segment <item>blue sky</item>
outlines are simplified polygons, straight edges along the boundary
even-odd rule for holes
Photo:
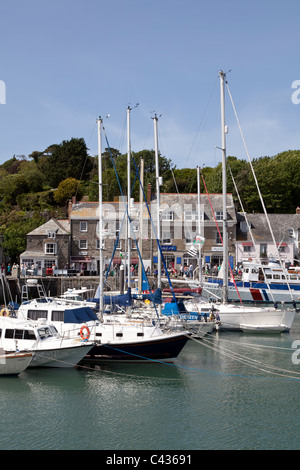
[[[276,154],[285,150],[300,148],[300,106],[292,103],[292,82],[300,79],[300,2],[296,0],[277,1],[257,0],[96,0],[0,0],[0,23],[1,55],[0,78],[6,86],[6,103],[0,105],[0,164],[15,155],[27,155],[36,150],[42,151],[50,145],[75,137],[84,137],[91,155],[97,154],[96,118],[110,114],[105,126],[110,146],[126,153],[126,107],[140,103],[131,113],[131,138],[133,152],[153,147],[153,111],[159,115],[159,148],[161,153],[172,161],[178,168],[202,166],[215,166],[221,159],[220,151],[216,147],[221,145],[218,71],[222,69],[227,72],[229,86],[251,158]],[[226,95],[226,122],[229,127],[227,142],[227,154],[247,158],[228,95]]]

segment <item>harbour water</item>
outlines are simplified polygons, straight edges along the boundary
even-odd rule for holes
[[[300,340],[300,314],[298,314],[291,332],[279,335],[253,335],[236,332],[215,333],[200,341],[189,341],[174,364],[153,363],[143,364],[120,364],[74,369],[39,369],[26,371],[16,378],[0,378],[1,450],[108,450],[121,452],[127,450],[172,450],[176,451],[215,450],[295,450],[300,448],[299,390],[300,386],[300,366],[295,341]]]

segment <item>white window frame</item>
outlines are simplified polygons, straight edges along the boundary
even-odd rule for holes
[[[82,250],[87,250],[88,248],[88,240],[86,239],[79,239],[79,249]]]
[[[45,254],[55,254],[53,255],[57,254],[57,243],[45,243]]]
[[[88,230],[88,222],[86,221],[80,221],[80,232],[87,232]]]
[[[161,214],[161,220],[164,221],[173,221],[174,219],[174,212],[175,211],[167,209],[169,210],[163,210]]]
[[[198,221],[199,217],[197,216],[199,215],[196,211],[190,210],[186,210],[184,213],[184,220],[187,221]]]

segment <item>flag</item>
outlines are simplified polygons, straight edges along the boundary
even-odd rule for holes
[[[189,257],[195,257],[193,258],[197,257],[198,253],[198,250],[196,248],[192,247],[191,246],[190,251],[189,249],[187,253]]]
[[[199,235],[198,234],[195,238],[194,242],[192,243],[196,244],[200,244],[203,245],[205,241],[205,238]]]

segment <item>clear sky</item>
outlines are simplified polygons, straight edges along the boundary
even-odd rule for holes
[[[110,146],[126,154],[126,107],[131,105],[131,140],[133,151],[154,148],[153,129],[153,111],[159,116],[159,151],[178,167],[215,166],[221,159],[221,153],[216,147],[221,145],[218,71],[222,69],[226,72],[230,89],[251,158],[276,154],[285,150],[300,148],[300,104],[292,103],[292,83],[300,78],[300,4],[299,0],[105,0],[0,0],[0,33],[1,37],[0,88],[0,164],[15,155],[28,155],[35,150],[44,151],[49,145],[76,137],[84,137],[91,155],[97,154],[96,118],[110,114],[105,126]],[[228,95],[226,99],[226,120],[230,130],[227,139],[227,154],[247,159]],[[3,96],[4,85],[6,90],[5,104]]]

